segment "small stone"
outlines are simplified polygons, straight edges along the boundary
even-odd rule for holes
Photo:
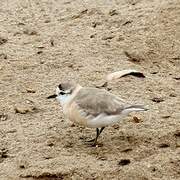
[[[44,23],[48,23],[52,22],[48,19],[44,21]]]
[[[8,119],[8,115],[3,113],[1,114],[0,115],[0,121],[6,121]]]
[[[46,47],[40,45],[40,46],[35,47],[39,49],[44,49]]]
[[[90,38],[95,38],[96,34],[92,34],[91,36],[90,34]]]
[[[98,159],[103,161],[107,160],[107,157],[103,156],[99,157]]]
[[[54,46],[54,40],[52,38],[50,41],[51,46]]]
[[[0,37],[0,45],[5,44],[8,40],[5,38]]]
[[[138,63],[145,60],[144,59],[144,58],[139,56],[136,52],[130,52],[132,53],[125,51],[124,50],[124,54],[128,57],[128,60],[134,62],[138,62]]]
[[[153,67],[152,68],[150,71],[151,74],[158,74],[159,72],[158,68],[156,67],[157,68]]]
[[[38,34],[37,31],[30,29],[26,29],[22,32],[25,34],[30,35],[37,35]]]
[[[27,161],[24,159],[19,159],[17,162],[18,167],[21,169],[26,169],[29,165],[28,161]]]
[[[135,123],[139,123],[143,121],[139,118],[135,116],[133,118],[133,122]]]
[[[113,9],[114,10],[110,10],[109,13],[110,16],[118,15],[118,14],[117,10]]]
[[[81,18],[84,14],[87,14],[88,10],[89,9],[85,9],[83,10],[78,14],[72,16],[72,20],[73,19]]]
[[[74,63],[67,61],[63,63],[64,65],[64,66],[74,69],[76,68]]]
[[[174,135],[177,137],[180,137],[180,131],[176,131]]]
[[[9,156],[7,154],[8,150],[4,148],[0,150],[0,158],[7,158]]]
[[[20,105],[18,105],[14,107],[15,113],[24,114],[35,112],[37,111],[37,108],[34,106]]]
[[[122,166],[130,164],[130,160],[128,159],[123,159],[119,161],[118,165],[121,165]]]
[[[47,145],[50,147],[54,146],[54,143],[53,142],[49,142]]]
[[[154,166],[152,169],[152,172],[155,172],[157,170]]]
[[[92,26],[94,29],[97,25],[97,23],[96,22],[92,22]]]
[[[18,25],[24,26],[25,24],[26,23],[20,22],[19,21]]]
[[[174,77],[175,80],[180,80],[180,77]]]
[[[25,166],[23,164],[21,165],[18,166],[22,169],[25,169]]]
[[[45,62],[46,61],[42,60],[41,59],[40,64],[44,64]]]
[[[54,140],[53,139],[49,139],[46,141],[46,145],[50,147],[54,146],[55,144]]]
[[[15,108],[15,113],[25,114],[29,112],[29,109],[21,107],[15,107],[14,110]]]
[[[166,115],[162,116],[162,118],[167,119],[171,117],[170,115]]]
[[[165,100],[161,97],[155,97],[151,99],[153,102],[159,103],[164,101]]]
[[[37,54],[42,54],[44,52],[42,51],[38,51]]]
[[[106,35],[108,36],[104,36],[103,35],[102,40],[109,40],[114,38],[116,36],[112,35]]]
[[[132,151],[132,148],[127,148],[121,151],[122,152],[127,152]]]
[[[115,129],[119,129],[119,125],[117,124],[115,124],[111,126]]]
[[[123,26],[129,24],[133,22],[130,20],[127,21],[122,24]]]
[[[180,144],[177,143],[176,146],[176,148],[179,148],[180,146]]]
[[[166,148],[170,147],[170,145],[165,143],[163,143],[158,146],[161,148]]]
[[[7,54],[3,53],[1,53],[0,56],[0,58],[5,59],[7,59]]]
[[[71,127],[75,127],[75,124],[73,123],[69,126]]]
[[[16,129],[12,129],[10,130],[9,130],[5,133],[14,133],[18,131]]]
[[[178,95],[174,93],[172,93],[168,96],[172,97],[176,97]]]
[[[68,142],[68,140],[64,146],[64,148],[72,148],[73,146],[73,142]]]
[[[46,156],[43,158],[48,159],[52,159],[54,157],[50,156]]]
[[[36,91],[34,89],[28,88],[26,90],[27,93],[35,93]]]
[[[119,41],[123,41],[124,39],[125,38],[121,35],[119,35],[116,40]]]

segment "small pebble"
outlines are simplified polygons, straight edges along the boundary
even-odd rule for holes
[[[133,118],[133,122],[135,123],[139,123],[143,121],[139,118],[135,116]]]
[[[34,112],[38,109],[34,106],[27,106],[19,105],[14,107],[15,113],[23,114],[32,113],[30,112]]]
[[[99,157],[98,159],[103,161],[107,160],[107,157],[103,156]]]
[[[4,148],[0,150],[0,158],[7,158],[9,156],[7,154],[8,150]]]
[[[144,58],[139,55],[135,52],[130,52],[124,51],[124,53],[127,57],[129,61],[133,62],[137,62],[138,63],[145,60],[144,59]]]
[[[111,126],[115,129],[119,129],[119,125],[117,124],[115,124]]]
[[[0,121],[6,121],[8,119],[8,115],[3,113],[1,114],[0,115]]]
[[[162,118],[167,119],[171,117],[170,115],[166,115],[162,116]]]
[[[52,38],[50,41],[51,46],[54,46],[54,40]]]
[[[27,93],[35,93],[36,91],[34,89],[28,88],[26,89]]]
[[[180,137],[180,131],[176,131],[178,132],[174,132],[176,133],[174,134],[176,137]]]
[[[109,40],[114,38],[116,36],[112,35],[108,35],[103,37],[102,36],[102,40]]]
[[[175,97],[178,96],[174,93],[172,93],[168,96],[173,97]]]
[[[180,77],[174,77],[175,80],[180,80]]]
[[[122,24],[123,26],[129,24],[133,22],[130,20],[127,21]]]
[[[121,165],[122,166],[130,164],[130,160],[128,159],[123,159],[119,161],[118,165]]]
[[[44,21],[44,23],[48,23],[52,22],[48,19]]]
[[[37,51],[37,54],[42,54],[44,52],[42,51]]]
[[[151,99],[153,102],[159,103],[164,101],[165,100],[161,97],[155,97]]]
[[[163,143],[158,146],[161,148],[165,148],[170,147],[170,145],[165,143]]]
[[[0,45],[1,45],[7,42],[8,40],[5,38],[0,37]]]
[[[127,148],[121,151],[122,152],[128,152],[134,150],[131,148]]]
[[[21,169],[25,169],[25,166],[23,164],[19,166]]]
[[[117,10],[113,9],[114,10],[110,10],[109,13],[110,16],[118,15],[118,14]]]
[[[23,31],[24,34],[31,35],[37,35],[37,32],[34,30],[27,29]]]

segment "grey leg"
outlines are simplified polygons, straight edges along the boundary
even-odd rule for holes
[[[97,127],[96,132],[97,132],[96,137],[94,140],[93,146],[96,146],[97,140],[100,134],[101,134],[105,127],[103,127],[99,130]]]
[[[100,129],[96,128],[96,138],[86,141],[89,142],[94,142],[95,140],[99,135],[99,130]]]
[[[100,129],[96,128],[96,138],[86,141],[87,142],[94,142],[95,144],[95,140],[97,143],[97,140],[100,134],[101,134],[105,127],[103,127],[99,130]]]
[[[85,142],[94,142],[93,145],[94,147],[96,145],[97,141],[98,138],[100,134],[101,134],[105,127],[103,127],[99,130],[100,129],[96,128],[96,138],[92,139],[88,141]]]

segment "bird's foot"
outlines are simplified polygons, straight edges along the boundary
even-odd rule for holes
[[[104,145],[102,143],[98,143],[96,139],[93,139],[85,141],[85,143],[87,146],[94,147],[102,147]]]
[[[88,143],[90,142],[94,142],[95,141],[95,137],[94,139],[84,141]]]

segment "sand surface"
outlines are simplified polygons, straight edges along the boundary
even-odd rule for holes
[[[180,0],[61,0],[0,0],[0,7],[0,180],[27,180],[92,179],[150,180],[171,180],[180,179]],[[135,69],[143,72],[146,78],[140,78],[128,76],[112,82],[108,86],[111,92],[130,102],[142,103],[148,105],[150,110],[144,113],[133,113],[116,125],[106,128],[99,139],[100,147],[91,147],[84,143],[84,139],[95,136],[95,130],[72,125],[62,114],[62,109],[56,101],[45,99],[49,95],[53,94],[57,85],[66,78],[75,80],[84,86],[94,86],[102,81],[107,73],[125,69]]]

